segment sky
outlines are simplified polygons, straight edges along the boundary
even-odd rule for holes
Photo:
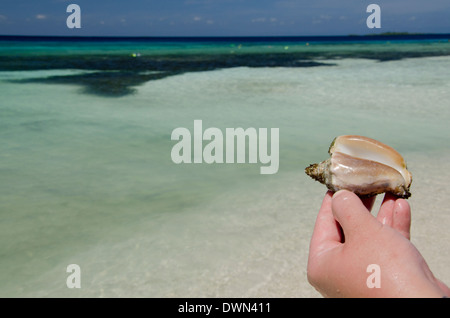
[[[85,36],[297,36],[367,34],[390,32],[431,33],[450,33],[450,0],[317,0],[277,0],[273,1],[265,0],[0,0],[0,35]],[[381,10],[381,28],[369,29],[366,23],[367,18],[371,13],[366,12],[367,6],[373,3],[379,5]],[[66,11],[68,4],[78,4],[81,9],[81,28],[68,28],[66,22],[69,15]]]

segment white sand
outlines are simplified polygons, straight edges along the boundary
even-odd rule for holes
[[[261,197],[273,204],[262,207],[248,207],[240,212],[239,202],[230,206],[232,212],[250,219],[259,217],[266,222],[273,222],[273,231],[269,235],[261,234],[260,244],[256,243],[253,257],[245,257],[233,268],[229,268],[216,279],[216,288],[209,286],[193,292],[192,296],[245,297],[322,297],[307,283],[306,268],[310,236],[314,225],[315,217],[325,192],[325,187],[308,179],[300,173],[283,179],[284,184],[275,190],[270,188],[277,185],[270,182],[260,191]],[[450,285],[450,256],[448,243],[450,239],[450,208],[446,202],[450,162],[449,157],[422,155],[410,156],[409,167],[413,174],[412,196],[409,201],[412,209],[412,241],[422,254],[435,276]],[[245,218],[236,220],[245,231],[252,232],[250,221],[247,226]],[[377,213],[382,198],[383,195],[379,195],[372,213]],[[261,248],[261,241],[265,241],[265,249]],[[260,215],[267,215],[263,219]]]

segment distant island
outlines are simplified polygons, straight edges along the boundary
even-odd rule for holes
[[[356,37],[363,36],[395,36],[414,35],[424,35],[427,33],[419,33],[401,32],[382,32],[384,33],[368,34],[363,35],[353,34],[349,34],[348,36]]]
[[[426,33],[418,33],[400,32],[383,32],[385,33],[371,34],[367,34],[367,36],[390,36],[407,35],[423,35]]]

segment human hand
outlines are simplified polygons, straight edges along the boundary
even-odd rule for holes
[[[352,192],[342,190],[334,193],[328,191],[320,208],[311,240],[307,271],[309,281],[324,297],[442,297],[450,292],[448,288],[434,277],[423,257],[410,241],[410,208],[408,202],[403,199],[397,199],[394,195],[386,194],[376,218],[370,213],[375,197],[363,201]],[[372,271],[367,271],[370,264],[378,265],[380,288],[370,286],[367,282]]]

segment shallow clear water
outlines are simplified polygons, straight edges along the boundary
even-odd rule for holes
[[[31,81],[21,80],[85,74],[96,71],[83,69],[7,70],[0,72],[0,218],[0,296],[114,296],[225,296],[236,297],[252,295],[281,271],[292,267],[294,262],[304,262],[304,255],[292,255],[294,244],[307,246],[318,206],[325,188],[309,179],[302,171],[309,164],[326,158],[329,144],[335,136],[343,134],[361,134],[380,140],[394,147],[405,156],[413,171],[420,169],[424,151],[448,157],[450,108],[450,55],[379,62],[375,59],[323,57],[329,50],[328,44],[320,47],[317,43],[318,59],[330,66],[306,67],[256,67],[239,66],[206,71],[185,72],[133,86],[134,93],[111,97],[86,92],[81,84]],[[259,175],[260,164],[173,164],[170,154],[174,143],[170,137],[174,128],[185,127],[192,131],[195,119],[202,119],[204,128],[280,128],[280,168],[276,175]],[[66,287],[66,266],[72,263],[80,265],[82,272],[82,289],[73,291]],[[354,46],[342,45],[333,48],[345,52],[356,50]]]

